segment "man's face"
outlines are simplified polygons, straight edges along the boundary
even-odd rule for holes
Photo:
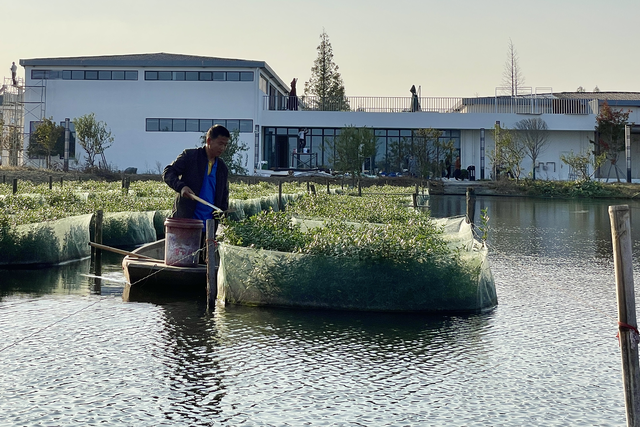
[[[229,138],[224,136],[219,136],[214,139],[208,138],[207,141],[207,149],[213,157],[219,157],[225,150],[228,144]]]

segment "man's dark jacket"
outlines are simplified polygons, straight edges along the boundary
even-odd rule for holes
[[[205,175],[208,168],[208,158],[204,147],[192,149],[186,149],[178,156],[174,162],[166,167],[163,172],[163,179],[168,185],[178,193],[174,205],[172,217],[177,218],[192,218],[198,202],[194,200],[188,199],[180,196],[181,189],[186,186],[190,187],[196,195],[199,195]],[[228,182],[228,168],[221,158],[217,158],[217,165],[215,195],[213,204],[223,210],[227,210],[229,193]]]

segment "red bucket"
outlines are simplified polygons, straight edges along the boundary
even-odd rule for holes
[[[199,255],[197,252],[200,248],[201,236],[203,229],[203,221],[198,219],[174,218],[167,218],[164,223],[166,236],[165,245],[165,264],[174,266],[193,267],[197,266]]]

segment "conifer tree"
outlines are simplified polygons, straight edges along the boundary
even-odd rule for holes
[[[345,90],[341,75],[338,71],[339,67],[333,62],[333,52],[329,37],[324,29],[320,37],[321,41],[317,48],[318,55],[311,70],[311,78],[305,84],[305,96],[312,96],[313,98],[307,101],[307,107],[313,109],[324,111],[349,111],[349,103],[345,96]]]

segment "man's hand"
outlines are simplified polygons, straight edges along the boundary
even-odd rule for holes
[[[195,196],[195,194],[188,186],[184,186],[181,190],[180,194],[182,198],[183,197],[189,199],[193,199],[192,195]]]

